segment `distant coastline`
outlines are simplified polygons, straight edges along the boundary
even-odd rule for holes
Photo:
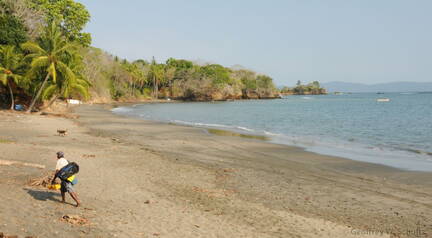
[[[356,93],[376,93],[405,92],[432,92],[432,82],[395,82],[376,84],[364,84],[358,83],[342,82],[337,81],[333,82],[323,83],[323,87],[324,87],[331,93],[338,92],[349,93],[347,92]]]

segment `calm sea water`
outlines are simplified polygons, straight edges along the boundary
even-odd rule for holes
[[[155,104],[143,104],[130,107],[121,107],[113,109],[114,113],[138,117],[145,119],[210,128],[217,128],[245,133],[265,135],[271,138],[273,142],[304,147],[306,150],[324,154],[339,156],[351,159],[387,165],[408,170],[432,171],[432,93],[405,93],[365,94],[301,96],[288,96],[282,99],[274,100],[259,100],[224,102]],[[391,102],[377,102],[376,99],[381,97],[390,98]]]

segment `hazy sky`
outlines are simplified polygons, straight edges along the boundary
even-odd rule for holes
[[[164,61],[170,57],[218,63],[227,66],[238,64],[273,77],[278,85],[294,85],[297,80],[306,82],[316,80],[321,82],[340,81],[367,83],[377,83],[395,81],[432,81],[432,0],[291,0],[218,0],[126,0],[78,0],[86,5],[93,17],[86,30],[92,34],[94,46],[99,47],[123,58],[133,60],[141,58],[150,60],[153,55],[159,61]]]

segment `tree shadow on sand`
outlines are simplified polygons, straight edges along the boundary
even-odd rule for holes
[[[52,201],[61,202],[61,200],[54,197],[60,197],[60,194],[56,192],[46,191],[34,190],[26,188],[23,190],[26,190],[28,194],[34,198],[35,199],[41,201],[45,201],[49,200]]]

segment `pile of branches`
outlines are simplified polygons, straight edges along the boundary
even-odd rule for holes
[[[48,188],[49,185],[51,185],[51,182],[54,177],[54,174],[52,172],[45,173],[47,174],[43,176],[38,178],[32,179],[30,180],[28,184],[31,186],[36,187],[43,187]]]

